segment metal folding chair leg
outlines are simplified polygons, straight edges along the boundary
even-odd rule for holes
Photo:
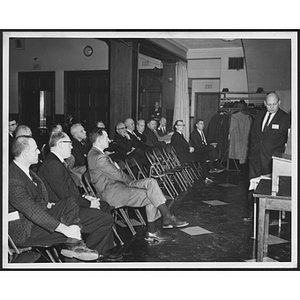
[[[142,216],[139,210],[138,209],[134,209],[135,213],[140,221],[142,225],[142,226],[146,226],[146,224],[143,217]]]
[[[124,243],[118,233],[116,227],[115,229],[115,225],[113,225],[112,228],[114,233],[118,240],[119,240],[121,246],[122,245],[123,247]]]
[[[131,223],[126,212],[123,208],[119,208],[120,211],[122,216],[130,230],[131,230],[132,234],[135,235],[136,233],[136,232]]]

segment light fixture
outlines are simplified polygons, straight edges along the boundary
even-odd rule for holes
[[[229,89],[228,88],[224,88],[223,87],[222,92],[229,92]]]

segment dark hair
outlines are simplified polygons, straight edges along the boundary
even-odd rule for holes
[[[20,156],[23,151],[28,149],[29,147],[29,139],[34,139],[30,136],[28,136],[22,135],[17,137],[13,140],[12,147],[12,151],[11,149],[14,158]]]
[[[63,138],[68,137],[68,135],[64,132],[58,132],[54,133],[50,136],[49,141],[49,147],[51,148],[57,145],[57,142]]]
[[[94,143],[97,139],[98,137],[103,135],[104,132],[106,132],[106,129],[102,128],[96,128],[98,127],[94,128],[93,128],[90,133],[89,136],[91,143]]]
[[[176,127],[174,127],[178,125],[178,122],[183,122],[183,120],[179,119],[180,120],[176,120],[173,126],[174,131],[176,132]]]

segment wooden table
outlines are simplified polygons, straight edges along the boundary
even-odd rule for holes
[[[291,197],[290,190],[285,188],[280,189],[280,184],[279,187],[279,191],[276,196],[272,195],[272,184],[271,180],[261,179],[255,191],[253,196],[258,198],[259,200],[258,228],[257,239],[257,261],[262,262],[264,256],[267,256],[268,246],[269,224],[269,210],[284,211],[291,211]]]

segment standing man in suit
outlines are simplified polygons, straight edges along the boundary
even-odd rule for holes
[[[285,145],[287,141],[291,121],[289,115],[280,109],[280,99],[276,93],[273,92],[268,94],[266,99],[264,102],[266,110],[262,110],[257,113],[254,121],[252,127],[250,138],[249,163],[249,180],[258,177],[272,173],[272,157],[275,152],[283,153],[285,149]],[[248,195],[249,217],[242,218],[247,222],[252,221],[253,217],[253,204],[254,200],[253,195],[253,190],[250,190]]]
[[[156,221],[162,216],[163,218],[163,228],[183,227],[188,225],[188,222],[179,221],[175,216],[171,214],[166,204],[166,199],[155,179],[149,178],[138,180],[134,180],[122,171],[117,165],[113,163],[109,156],[104,153],[104,149],[108,148],[109,140],[106,130],[101,129],[93,129],[90,136],[93,146],[88,154],[88,166],[92,182],[96,189],[109,204],[117,208],[125,206],[134,207],[145,207],[148,223],[148,230],[145,240],[151,240],[166,241],[171,239],[171,237],[162,233],[157,227]]]
[[[45,186],[43,182],[34,172],[30,170],[30,166],[37,163],[39,152],[36,142],[32,137],[26,136],[19,136],[13,141],[12,151],[14,158],[9,167],[9,212],[17,215],[19,219],[9,222],[9,233],[17,246],[25,247],[32,246],[46,246],[64,243],[61,254],[70,258],[74,257],[83,260],[94,260],[98,258],[98,251],[87,248],[81,237],[81,230],[82,226],[79,214],[79,207],[72,197],[68,197],[63,201],[56,203],[49,197]]]
[[[112,226],[113,226],[113,221],[108,203],[101,201],[90,196],[82,197],[69,171],[64,164],[64,159],[69,157],[71,155],[72,143],[68,135],[62,131],[51,135],[49,140],[50,152],[47,156],[38,170],[38,174],[44,182],[50,197],[54,203],[59,203],[65,201],[68,197],[72,197],[79,205],[79,215],[83,226],[82,228],[82,232],[88,234],[86,241],[87,246],[98,251],[101,258],[108,261],[114,261],[122,259],[123,257],[112,252],[114,246]]]
[[[218,158],[218,154],[216,150],[216,143],[209,143],[206,137],[204,130],[204,120],[200,119],[199,119],[195,125],[196,129],[191,133],[190,139],[190,143],[195,149],[195,153],[199,154],[203,158],[203,162],[209,162],[211,171],[209,172],[214,173],[219,173],[225,170],[223,168],[220,164]]]
[[[272,156],[276,152],[283,153],[284,151],[288,136],[288,132],[290,127],[290,117],[287,113],[280,109],[280,100],[276,93],[269,93],[264,103],[266,107],[266,110],[259,111],[256,116],[252,127],[250,139],[249,164],[249,179],[272,173]]]

